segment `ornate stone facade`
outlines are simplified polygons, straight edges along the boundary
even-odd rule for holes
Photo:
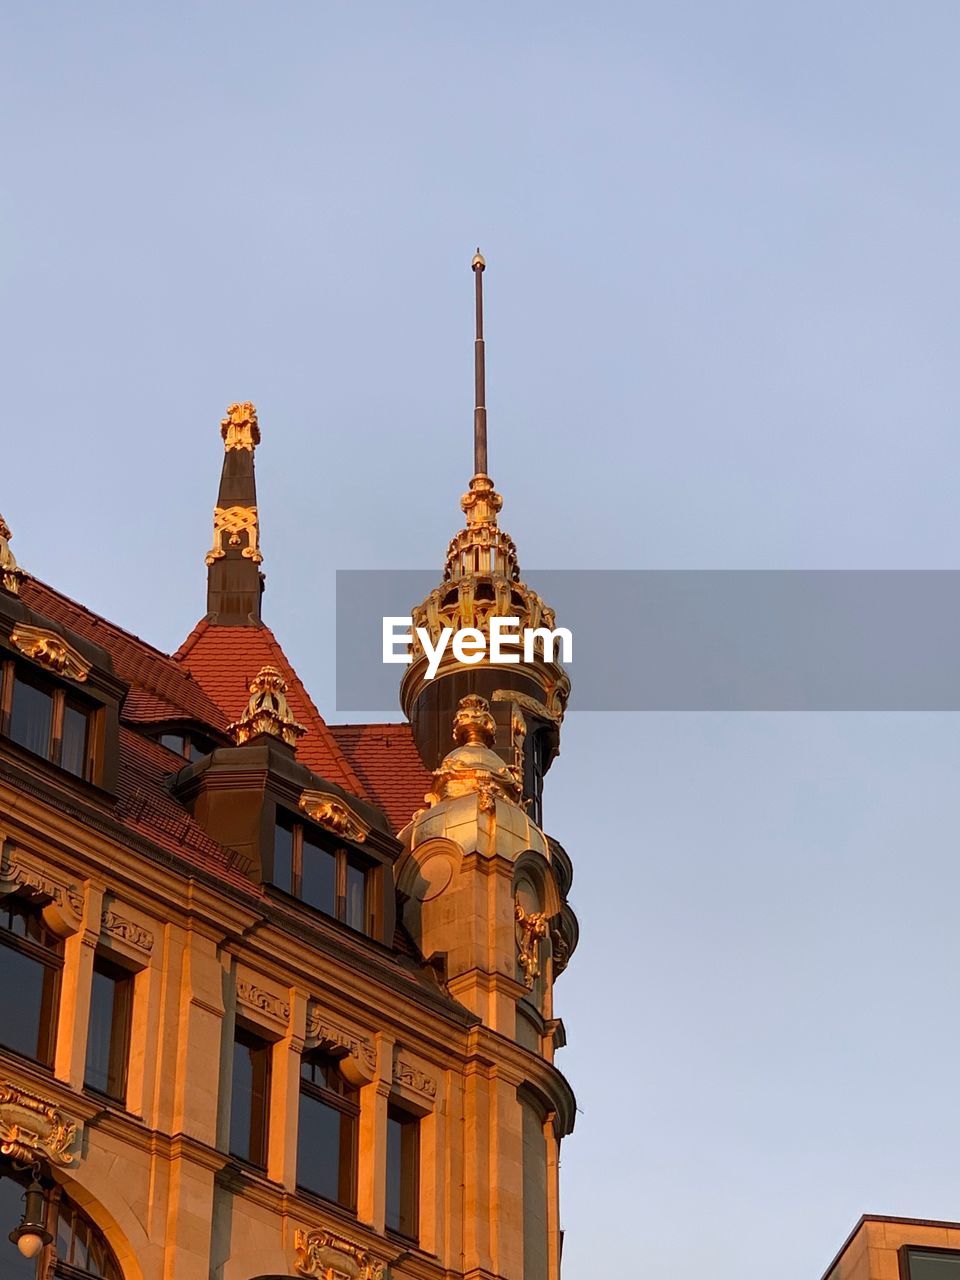
[[[172,658],[16,570],[0,526],[0,875],[0,985],[34,965],[21,993],[31,1015],[0,1047],[0,1176],[39,1175],[45,1198],[78,1207],[107,1244],[122,1280],[249,1280],[299,1275],[324,1280],[560,1280],[559,1145],[575,1121],[573,1093],[554,1064],[553,957],[572,917],[547,838],[530,809],[527,744],[545,723],[557,733],[568,687],[559,669],[491,699],[463,690],[438,763],[422,747],[416,726],[392,726],[381,750],[358,754],[323,720],[260,613],[259,522],[253,467],[261,436],[255,408],[238,401],[222,421],[224,460],[208,574],[208,613]],[[477,475],[465,503],[469,529],[451,547],[448,577],[461,619],[490,614],[465,560],[485,551],[498,557],[502,605],[522,603],[531,621],[551,618],[547,606],[519,583],[512,542],[495,527],[500,497]],[[52,719],[12,738],[11,708],[18,681],[49,696]],[[96,769],[81,777],[61,752],[67,729],[82,736]],[[45,1242],[38,1277],[66,1264],[56,1239]],[[424,607],[432,625],[454,607],[445,595]],[[498,739],[503,710],[510,744]]]

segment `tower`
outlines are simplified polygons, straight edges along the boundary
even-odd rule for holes
[[[466,667],[447,652],[433,680],[423,681],[427,660],[414,631],[413,659],[401,683],[401,705],[410,722],[420,754],[428,768],[435,769],[449,748],[459,700],[469,693],[486,698],[495,724],[493,747],[516,772],[523,800],[539,821],[543,778],[558,751],[560,728],[571,688],[562,666],[545,653],[543,639],[538,640],[535,661],[495,666],[488,659]],[[485,402],[485,344],[483,326],[483,278],[486,262],[478,250],[472,262],[475,284],[476,337],[475,352],[474,473],[461,502],[466,524],[449,543],[441,582],[413,612],[414,627],[426,628],[434,641],[442,627],[479,629],[489,639],[491,618],[516,618],[521,628],[553,630],[555,614],[536,592],[521,581],[517,550],[512,538],[498,524],[503,501],[488,473],[487,421]]]
[[[423,679],[426,661],[421,647],[405,674],[400,695],[420,754],[434,776],[425,806],[400,835],[406,851],[397,866],[404,922],[424,956],[441,968],[447,990],[494,1031],[551,1062],[556,1048],[564,1044],[562,1024],[553,1017],[553,986],[577,942],[577,921],[567,902],[573,871],[565,850],[542,830],[542,779],[559,748],[559,734],[570,687],[565,671],[539,640],[531,660],[502,666],[489,661],[491,628],[496,618],[516,618],[521,628],[554,628],[553,611],[521,580],[516,547],[497,522],[503,502],[488,474],[483,321],[483,258],[478,251],[473,260],[476,302],[474,473],[462,502],[467,524],[450,542],[442,582],[413,613],[414,625],[427,628],[434,642],[441,627],[476,628],[486,640],[484,661],[466,666],[449,656],[430,682]],[[541,1096],[495,1073],[467,1077],[467,1106],[477,1115],[496,1114],[489,1182],[498,1202],[492,1217],[502,1226],[514,1206],[521,1206],[522,1274],[526,1280],[548,1280],[559,1266],[556,1170],[559,1139],[556,1117]],[[477,1266],[484,1265],[478,1241]]]

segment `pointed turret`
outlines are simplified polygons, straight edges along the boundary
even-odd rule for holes
[[[448,648],[433,680],[424,680],[427,658],[415,638],[411,662],[401,683],[401,702],[425,765],[433,771],[447,751],[460,698],[476,694],[488,700],[496,723],[495,750],[515,772],[534,820],[539,822],[542,778],[559,748],[559,730],[569,694],[569,679],[558,661],[544,661],[542,644],[535,651],[535,661],[507,665],[491,664],[486,654],[480,662],[464,666]],[[414,628],[426,628],[435,643],[442,629],[476,628],[486,636],[488,654],[491,617],[517,618],[521,629],[555,628],[554,612],[521,579],[515,543],[497,522],[503,501],[488,473],[483,316],[483,274],[487,264],[478,250],[471,263],[475,281],[476,329],[475,348],[474,474],[460,504],[467,520],[448,547],[442,582],[413,613]]]
[[[217,505],[214,510],[213,544],[206,556],[208,571],[207,613],[210,624],[226,626],[258,625],[261,617],[261,597],[265,578],[260,570],[259,528],[256,491],[254,453],[260,438],[256,409],[250,402],[231,404],[220,426],[225,450]]]

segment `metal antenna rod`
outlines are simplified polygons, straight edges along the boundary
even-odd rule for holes
[[[483,296],[482,277],[486,262],[478,249],[471,263],[475,276],[476,317],[475,364],[474,455],[474,469],[476,474],[487,474],[487,426],[485,400],[485,352],[483,332]]]

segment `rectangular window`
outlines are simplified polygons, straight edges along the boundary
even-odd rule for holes
[[[7,733],[12,740],[31,752],[52,762],[79,777],[89,778],[93,777],[92,758],[94,708],[82,699],[43,679],[11,667],[9,715]]]
[[[94,960],[84,1085],[120,1103],[125,1103],[132,1009],[133,974],[98,953]]]
[[[36,908],[15,898],[8,898],[0,907],[0,1041],[5,1047],[48,1066],[53,1063],[62,963],[62,943],[46,929]]]
[[[303,831],[301,840],[302,854],[300,886],[298,895],[303,901],[330,916],[337,916],[337,855],[323,847]]]
[[[901,1249],[901,1274],[905,1280],[960,1280],[960,1251],[943,1249],[905,1246]]]
[[[359,931],[374,935],[376,931],[372,869],[368,862],[344,848],[335,846],[325,834],[296,820],[284,812],[278,812],[274,836],[273,883],[311,906]]]
[[[364,932],[368,927],[367,916],[367,874],[365,868],[359,865],[352,859],[348,857],[345,863],[345,894],[343,919],[350,927]]]
[[[10,722],[10,738],[32,752],[50,759],[52,749],[53,698],[51,693],[18,676],[14,680]]]
[[[386,1202],[386,1227],[411,1240],[416,1240],[418,1235],[419,1183],[419,1119],[400,1108],[391,1105],[388,1110],[387,1133]]]
[[[88,709],[67,696],[64,701],[60,766],[79,777],[88,777],[89,731],[90,715]]]
[[[287,819],[285,815],[278,815],[274,836],[274,853],[272,882],[278,887],[291,894],[295,893],[294,874],[294,859],[295,829],[298,825]]]
[[[238,1026],[234,1039],[230,1131],[230,1153],[259,1168],[266,1169],[270,1097],[270,1066],[272,1047],[270,1043]]]
[[[215,743],[197,731],[181,732],[171,730],[162,732],[158,735],[157,740],[169,750],[193,763],[204,758],[217,748]]]
[[[357,1090],[344,1079],[336,1062],[325,1055],[315,1054],[304,1058],[302,1063],[298,1137],[297,1181],[300,1188],[353,1210],[356,1206],[356,1181],[359,1108]]]

